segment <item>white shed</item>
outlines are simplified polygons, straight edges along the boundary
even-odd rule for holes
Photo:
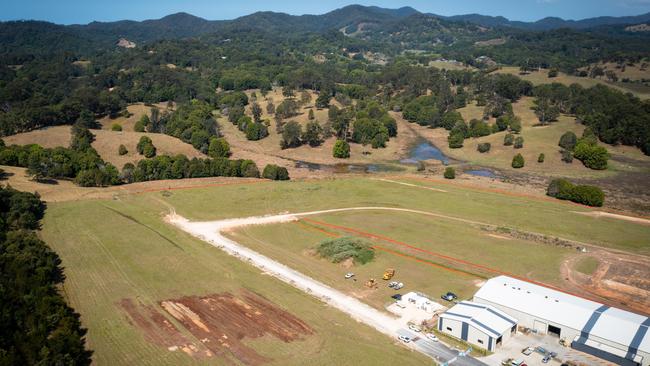
[[[519,325],[527,327],[539,333],[554,335],[567,341],[574,348],[619,365],[628,366],[650,366],[650,333],[648,329],[650,322],[649,317],[616,308],[543,286],[506,276],[500,276],[488,280],[474,296],[474,302],[492,306],[518,319]]]
[[[516,330],[518,320],[491,306],[467,301],[462,301],[440,315],[438,325],[438,330],[489,351],[493,351],[510,337]]]

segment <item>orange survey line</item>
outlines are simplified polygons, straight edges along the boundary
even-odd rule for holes
[[[321,222],[306,218],[302,219],[304,220],[319,225],[329,227],[363,236],[388,242],[420,252],[444,259],[454,262],[460,263],[468,266],[477,268],[491,272],[500,274],[509,275],[508,273],[495,269],[463,260],[427,250],[402,242],[386,237],[342,226]]]
[[[340,237],[340,235],[326,230],[315,226],[305,224],[305,223],[299,220],[300,221],[294,221],[295,224],[297,224],[306,229],[319,232],[326,235],[327,236],[335,238]]]
[[[395,255],[407,258],[415,261],[421,263],[426,264],[430,266],[453,272],[459,273],[463,275],[474,277],[485,278],[478,275],[470,272],[457,269],[445,266],[429,261],[420,258],[395,251],[376,245],[371,248],[379,250]]]
[[[384,241],[411,249],[420,252],[472,267],[481,269],[495,274],[507,276],[534,284],[548,288],[574,296],[579,297],[600,303],[600,300],[576,294],[560,288],[507,272],[467,261],[438,253],[426,250],[386,237],[338,225],[318,221],[306,218],[303,218],[303,220],[319,225],[324,226],[370,238]]]

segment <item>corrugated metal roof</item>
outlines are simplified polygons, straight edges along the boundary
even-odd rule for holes
[[[465,322],[491,336],[497,338],[510,329],[517,323],[517,320],[503,312],[491,306],[467,301],[462,301],[451,308],[439,316],[445,318],[453,319]]]
[[[536,317],[542,320],[546,320],[596,336],[619,344],[635,353],[637,349],[646,352],[650,352],[650,332],[648,328],[650,321],[648,317],[608,306],[592,301],[538,285],[506,276],[500,276],[488,280],[475,295],[475,299],[483,299]]]

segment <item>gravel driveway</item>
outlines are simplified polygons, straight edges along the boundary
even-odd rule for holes
[[[314,215],[334,212],[356,210],[389,210],[393,208],[373,207],[360,207],[354,208],[317,211],[294,214],[286,214],[270,216],[264,216],[206,222],[192,222],[172,212],[165,220],[196,237],[207,242],[231,255],[236,257],[297,288],[346,313],[356,320],[370,326],[392,338],[396,338],[400,334],[413,333],[404,329],[406,325],[399,319],[387,313],[382,312],[352,297],[330,287],[285,265],[243,246],[221,234],[221,231],[249,225],[260,225],[295,221],[301,216]],[[455,357],[459,353],[441,344],[424,339],[420,339],[405,345],[427,355],[438,362],[445,362]],[[486,365],[472,357],[459,357],[452,364],[459,365]],[[410,211],[403,209],[394,209],[401,211]]]

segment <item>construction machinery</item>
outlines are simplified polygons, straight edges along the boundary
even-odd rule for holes
[[[364,285],[369,288],[376,288],[379,286],[374,278],[370,278]]]
[[[383,280],[389,280],[394,276],[395,272],[396,271],[392,268],[387,268],[383,275]]]

